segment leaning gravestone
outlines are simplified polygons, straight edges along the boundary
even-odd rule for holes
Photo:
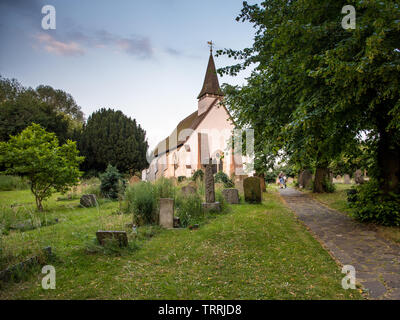
[[[309,186],[312,181],[312,176],[311,172],[307,169],[303,171],[302,171],[299,176],[299,184],[300,188],[305,188],[309,187]]]
[[[255,203],[260,203],[261,201],[261,190],[260,181],[258,177],[248,177],[243,181],[244,191],[245,200],[246,202]]]
[[[192,186],[188,185],[181,188],[182,192],[185,196],[192,195],[196,193],[196,188]]]
[[[206,202],[202,204],[204,210],[209,211],[217,211],[217,212],[221,211],[220,203],[215,201],[215,189],[213,171],[213,166],[211,160],[212,159],[209,159],[209,163],[205,165],[205,175],[204,179],[205,183],[205,198]]]
[[[92,207],[97,205],[97,203],[96,196],[93,194],[85,194],[81,196],[80,200],[80,204],[84,207]]]
[[[233,188],[228,188],[230,189],[224,189],[222,192],[222,194],[227,203],[232,204],[238,204],[239,202],[239,194],[238,190]]]
[[[100,230],[96,232],[96,236],[98,241],[101,245],[104,245],[107,240],[116,240],[121,248],[122,246],[126,247],[128,244],[128,240],[126,231],[106,231]]]
[[[354,179],[356,184],[363,184],[364,182],[364,177],[363,172],[359,169],[355,171],[354,175]]]
[[[166,228],[173,228],[174,226],[174,200],[169,198],[160,198],[159,224],[163,227]]]
[[[344,177],[344,184],[350,184],[350,176],[347,174],[345,174]]]

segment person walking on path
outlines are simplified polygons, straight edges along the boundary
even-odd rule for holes
[[[280,172],[279,177],[278,175],[280,187],[282,190],[284,186],[284,176],[283,172]]]

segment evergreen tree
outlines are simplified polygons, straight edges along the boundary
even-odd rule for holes
[[[78,144],[81,154],[85,156],[85,161],[82,169],[86,171],[93,170],[100,172],[104,171],[109,163],[114,166],[121,172],[139,171],[147,167],[146,153],[148,148],[145,131],[137,124],[135,119],[129,118],[120,111],[103,108],[91,114],[83,128],[80,140]]]

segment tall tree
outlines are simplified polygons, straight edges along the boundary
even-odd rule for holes
[[[219,72],[233,75],[252,64],[256,64],[247,86],[241,88],[230,87],[226,88],[228,103],[237,119],[242,119],[245,125],[252,125],[260,136],[258,150],[274,151],[277,155],[279,150],[298,163],[312,163],[316,170],[315,192],[323,191],[323,181],[326,177],[329,162],[351,146],[359,142],[361,133],[367,131],[378,146],[376,177],[382,181],[382,190],[399,192],[399,127],[395,120],[399,118],[399,35],[399,7],[396,1],[373,1],[301,0],[267,0],[258,5],[250,5],[246,2],[237,20],[252,22],[256,30],[253,47],[237,51],[229,49],[218,52],[245,61],[222,69]],[[349,4],[356,4],[357,18],[356,30],[346,30],[342,28],[342,7]]]
[[[98,171],[104,171],[109,164],[117,167],[120,172],[137,171],[144,169],[147,165],[146,155],[148,147],[145,131],[137,124],[135,119],[129,118],[120,111],[102,108],[90,115],[86,123],[83,128],[82,134],[78,145],[81,152],[86,158],[82,168],[86,171],[93,170]]]
[[[59,140],[63,143],[69,138],[76,138],[76,134],[80,131],[83,123],[83,113],[70,95],[61,90],[56,90],[48,86],[40,86],[35,90],[23,87],[16,79],[5,79],[0,76],[0,141],[7,141],[11,135],[15,135],[19,133],[33,122],[39,124],[48,131],[56,133]]]

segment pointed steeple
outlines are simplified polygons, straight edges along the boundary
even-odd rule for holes
[[[219,85],[218,79],[214,62],[212,52],[210,49],[210,55],[207,68],[206,73],[204,80],[203,86],[199,95],[198,94],[198,99],[202,98],[204,95],[209,94],[219,96],[223,96],[222,92]]]

